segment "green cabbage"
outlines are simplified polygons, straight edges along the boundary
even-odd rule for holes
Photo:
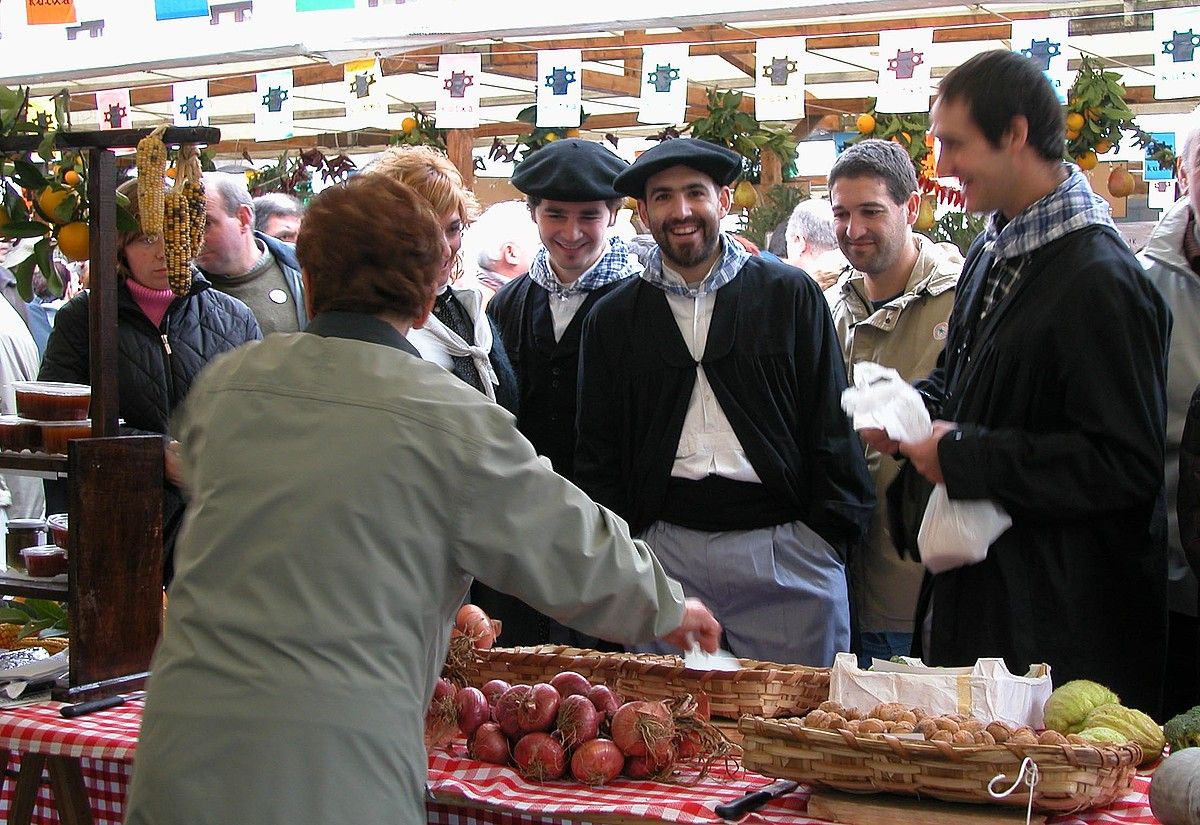
[[[1084,724],[1089,713],[1098,706],[1108,704],[1119,704],[1119,697],[1105,686],[1086,680],[1073,680],[1055,689],[1044,705],[1044,721],[1047,728],[1066,734],[1077,733],[1084,729]]]

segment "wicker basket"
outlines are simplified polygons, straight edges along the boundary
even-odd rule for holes
[[[746,713],[769,717],[791,716],[808,711],[829,698],[829,670],[795,665],[784,665],[741,659],[743,669],[736,671],[699,671],[686,668],[681,658],[673,655],[618,653],[609,653],[563,646],[545,646],[475,650],[462,675],[468,684],[479,687],[491,679],[502,679],[511,683],[530,683],[548,680],[557,673],[568,670],[578,672],[594,683],[606,683],[625,699],[667,699],[686,693],[707,695],[711,716],[735,720]]]
[[[957,802],[986,803],[1025,806],[1029,799],[1025,785],[999,801],[988,794],[988,784],[999,774],[1008,777],[998,787],[1006,790],[1017,778],[1023,758],[1030,757],[1038,767],[1039,779],[1034,790],[1034,808],[1041,811],[1070,812],[1108,804],[1129,788],[1142,751],[1136,744],[1117,746],[1065,745],[951,745],[947,743],[902,739],[889,735],[862,737],[843,731],[806,728],[796,719],[768,719],[745,715],[738,724],[743,736],[743,766],[759,773],[852,792],[889,792]]]
[[[624,663],[615,690],[625,698],[663,699],[683,693],[707,694],[711,716],[737,719],[746,714],[768,717],[793,716],[807,712],[829,698],[830,669],[740,659],[742,669],[735,671],[699,671],[685,668],[681,658],[670,656],[653,659],[634,657]]]

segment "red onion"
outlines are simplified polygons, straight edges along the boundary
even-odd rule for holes
[[[626,756],[650,756],[661,762],[669,760],[672,752],[672,741],[675,732],[673,719],[667,707],[661,702],[634,701],[622,705],[616,712],[611,721],[612,739]]]
[[[484,684],[481,689],[490,706],[494,705],[501,695],[511,687],[510,683],[500,679],[493,679]]]
[[[598,734],[601,715],[587,697],[577,694],[568,696],[561,701],[556,724],[564,746],[569,749],[596,738]]]
[[[436,704],[437,700],[448,698],[453,699],[457,691],[456,686],[447,679],[443,677],[436,680],[433,696],[433,700]]]
[[[605,685],[599,684],[590,688],[587,695],[598,711],[610,719],[622,703],[620,697],[615,694],[612,689]]]
[[[551,731],[556,720],[561,698],[554,686],[544,683],[540,683],[532,686],[517,707],[516,714],[520,733],[543,732]]]
[[[517,709],[523,704],[531,689],[529,685],[514,685],[502,694],[496,702],[493,708],[493,717],[507,736],[515,737],[522,732]]]
[[[461,607],[456,616],[455,623],[455,628],[470,638],[473,646],[478,649],[488,649],[492,647],[496,638],[494,627],[490,619],[482,609],[472,604],[466,604]]]
[[[586,678],[577,672],[565,671],[555,675],[549,682],[560,694],[564,698],[574,695],[587,695],[592,686]]]
[[[478,760],[495,764],[504,765],[508,764],[510,751],[508,739],[498,725],[493,722],[485,722],[476,729],[468,744],[468,751],[471,757]]]
[[[513,761],[522,777],[535,781],[551,780],[561,778],[565,770],[565,753],[561,745],[549,734],[542,732],[534,732],[525,735],[517,743],[512,752]]]
[[[482,724],[490,719],[491,709],[481,690],[471,687],[465,687],[458,691],[454,699],[457,710],[458,727],[465,736],[471,736]]]
[[[613,780],[624,768],[625,760],[620,750],[612,741],[604,739],[593,739],[580,745],[573,755],[570,764],[571,774],[577,781],[590,785],[603,785]]]
[[[625,775],[631,778],[640,780],[659,778],[667,771],[670,765],[669,761],[661,763],[648,756],[631,756],[625,760],[623,771]]]

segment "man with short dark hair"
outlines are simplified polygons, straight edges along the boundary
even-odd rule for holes
[[[945,339],[962,257],[952,256],[929,239],[912,231],[920,206],[915,170],[907,152],[894,142],[867,139],[847,148],[837,159],[828,176],[834,234],[851,267],[836,289],[827,292],[851,382],[856,364],[867,360],[896,370],[906,381],[924,377],[935,367]],[[889,530],[885,491],[899,471],[898,461],[867,446],[866,456],[876,487],[876,505],[865,541],[851,556],[849,566],[860,635],[862,663],[910,653],[917,600],[924,571],[920,562],[898,554]]]
[[[732,182],[742,170],[739,154],[694,138],[664,141],[640,156],[615,182],[616,191],[638,198],[639,213],[658,243],[640,277],[623,281],[599,302],[585,325],[581,357],[576,474],[581,487],[629,521],[631,530],[646,540],[666,567],[699,593],[723,624],[729,649],[743,658],[826,666],[849,645],[849,616],[845,566],[846,552],[860,540],[870,516],[874,496],[862,449],[839,405],[846,375],[827,304],[817,285],[791,267],[749,254],[720,230],[719,221],[730,211]]]
[[[253,203],[255,218],[255,230],[284,242],[294,244],[297,239],[304,212],[304,205],[295,196],[282,192],[269,192],[254,198]]]
[[[929,377],[917,384],[935,421],[930,439],[898,445],[879,430],[863,431],[873,447],[889,454],[899,449],[927,482],[944,483],[951,501],[988,499],[1005,508],[1013,523],[991,546],[983,562],[932,575],[931,635],[926,657],[934,665],[970,665],[979,657],[1003,656],[1012,671],[1022,673],[1032,663],[1049,662],[1057,683],[1083,678],[1106,684],[1128,705],[1154,715],[1160,706],[1165,658],[1166,598],[1165,512],[1162,494],[1165,415],[1165,373],[1170,313],[1111,222],[1108,208],[1075,166],[1063,163],[1063,114],[1054,92],[1037,64],[1011,51],[991,51],[972,58],[943,77],[931,113],[932,133],[940,142],[938,175],[959,178],[968,211],[993,213],[964,264],[943,357]]]
[[[207,219],[203,241],[194,263],[217,289],[239,299],[252,310],[264,335],[274,332],[294,332],[303,329],[307,323],[300,270],[293,247],[256,230],[254,204],[242,180],[228,173],[210,172],[203,175],[207,205]]]

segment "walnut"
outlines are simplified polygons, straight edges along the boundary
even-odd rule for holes
[[[828,723],[825,727],[832,730],[846,729],[848,722],[841,714],[833,713],[829,714]]]
[[[926,717],[917,723],[915,730],[923,734],[926,739],[931,739],[933,734],[939,731],[934,718]]]
[[[1046,730],[1037,738],[1038,744],[1047,745],[1055,745],[1068,744],[1067,738],[1060,732],[1052,730]]]
[[[977,744],[988,745],[996,745],[996,740],[991,732],[985,730],[976,734],[976,738]]]
[[[912,722],[904,721],[900,721],[893,724],[895,725],[889,731],[895,734],[909,734],[914,732],[915,728],[914,724]]]
[[[828,727],[829,712],[817,709],[811,711],[803,718],[802,723],[804,726],[813,728],[824,729]]]
[[[1074,745],[1086,745],[1093,744],[1088,740],[1077,734],[1067,734],[1067,742]]]
[[[935,723],[938,729],[948,731],[952,734],[958,732],[960,728],[959,722],[947,716],[943,716],[935,719]]]
[[[885,723],[877,719],[868,718],[863,720],[859,723],[859,732],[865,734],[880,734],[886,731]]]
[[[844,708],[840,713],[848,720],[859,720],[865,718],[863,713],[860,709],[851,707],[853,708]]]
[[[961,729],[957,732],[953,733],[952,738],[952,742],[955,744],[965,744],[972,745],[976,744],[975,737],[973,733],[965,729]]]
[[[985,727],[984,723],[980,720],[973,718],[968,718],[960,723],[960,729],[972,732],[972,733],[984,731]]]
[[[1029,728],[1023,728],[1011,734],[1005,744],[1016,744],[1027,745],[1038,744],[1038,738]]]
[[[915,716],[915,721],[919,722],[929,716],[928,712],[925,709],[918,707],[910,709],[910,712]]]
[[[912,710],[905,710],[897,716],[896,722],[907,722],[915,725],[918,720],[918,718]]]
[[[879,706],[879,713],[875,715],[880,719],[884,721],[898,721],[901,714],[907,713],[908,709],[902,704],[893,702],[891,703],[885,703]]]
[[[846,722],[846,730],[855,735],[862,733],[861,728],[862,720],[851,719]]]
[[[826,700],[819,704],[817,709],[831,714],[835,713],[842,714],[844,707],[839,703],[832,700]]]
[[[994,739],[995,743],[1005,743],[1013,733],[1013,727],[1002,721],[993,721],[987,725],[985,729]]]
[[[938,730],[927,738],[931,741],[940,741],[952,743],[953,741],[954,734],[947,730]]]

